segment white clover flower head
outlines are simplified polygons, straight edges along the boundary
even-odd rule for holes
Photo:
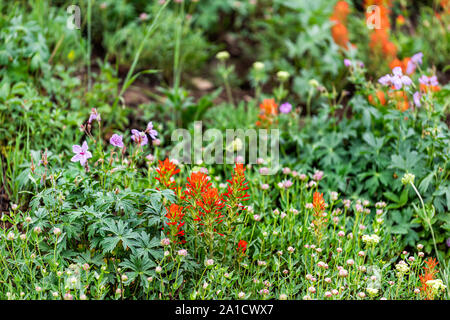
[[[6,237],[8,239],[6,240],[12,241],[16,238],[15,237],[14,231],[13,233],[12,231],[8,233]]]
[[[363,257],[365,256],[365,252],[363,251],[359,251],[358,254],[358,256]]]
[[[230,54],[226,51],[221,51],[216,54],[216,58],[221,61],[224,61],[230,58]]]
[[[339,276],[342,277],[347,277],[348,275],[348,271],[342,268],[343,269],[339,270]]]
[[[206,266],[210,266],[214,265],[214,260],[213,259],[209,259],[205,261],[205,264]]]
[[[290,245],[287,249],[288,252],[290,253],[294,253],[295,249],[291,246]]]
[[[179,256],[186,257],[188,252],[187,251],[186,249],[179,249],[177,253]]]
[[[286,294],[280,294],[279,299],[280,300],[287,300],[287,298],[288,298]]]
[[[165,252],[164,250],[164,257],[166,257],[170,255],[170,251],[166,250]]]
[[[253,68],[258,71],[259,71],[263,70],[265,66],[263,62],[257,61],[253,63]]]
[[[422,250],[424,246],[422,245],[424,244],[418,244],[417,247],[418,250]]]
[[[311,297],[309,295],[305,295],[303,298],[303,300],[311,300]]]
[[[239,292],[238,295],[239,299],[243,299],[245,297],[245,293],[243,292]]]
[[[161,239],[161,242],[160,242],[162,246],[166,246],[170,245],[170,241],[171,242],[169,238],[165,238]]]
[[[415,288],[414,291],[415,294],[419,294],[420,293],[420,289],[419,288]]]
[[[59,293],[55,291],[53,293],[52,291],[52,296],[55,297],[55,298],[59,296]]]
[[[402,260],[395,266],[396,268],[396,270],[401,274],[399,275],[405,274],[409,271],[409,267],[406,263],[406,262]]]
[[[53,233],[57,236],[59,236],[61,233],[62,232],[60,228],[55,227],[53,230]]]
[[[442,280],[440,279],[436,279],[434,280],[430,280],[426,281],[426,285],[431,287],[433,291],[434,294],[436,294],[440,291],[444,291],[447,287],[444,285]]]
[[[290,75],[289,72],[282,70],[277,72],[277,77],[279,81],[283,82],[289,79]]]
[[[316,292],[316,288],[312,286],[308,288],[308,290],[309,292],[314,294]]]
[[[358,295],[358,297],[363,298],[367,297],[366,296],[364,292],[359,292]]]
[[[128,276],[125,274],[124,273],[121,277],[121,279],[124,283],[125,282],[128,280]]]
[[[161,273],[162,271],[162,267],[161,266],[157,266],[155,269],[156,274],[157,273]]]
[[[351,265],[350,266],[354,265],[354,263],[355,263],[353,259],[349,259],[346,261],[347,265]]]
[[[27,223],[31,223],[32,222],[32,218],[28,216],[25,218],[25,220]]]
[[[374,288],[367,288],[366,290],[369,295],[372,296],[372,297],[377,295],[379,291],[378,289]]]
[[[418,252],[418,256],[420,257],[424,257],[425,254],[422,252]]]
[[[331,194],[331,199],[332,201],[336,201],[338,198],[338,193],[334,191],[332,191]]]
[[[402,178],[401,180],[402,184],[406,185],[409,184],[413,184],[415,179],[415,175],[414,175],[410,173],[406,173]]]

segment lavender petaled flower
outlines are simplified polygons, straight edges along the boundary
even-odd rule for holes
[[[344,64],[346,67],[350,67],[351,65],[351,61],[348,59],[344,59]]]
[[[121,136],[117,134],[113,134],[111,138],[110,139],[110,144],[117,147],[121,148],[125,147],[124,146],[122,139],[122,136]]]
[[[101,121],[101,117],[99,113],[97,112],[96,108],[92,108],[91,111],[90,116],[88,122],[89,124],[92,123],[93,120],[97,120],[99,122]]]
[[[143,146],[147,144],[148,143],[148,139],[145,133],[146,132],[141,132],[135,129],[132,129],[131,131],[132,135],[131,139],[136,143],[141,146]]]
[[[72,149],[75,154],[71,159],[72,162],[77,162],[79,161],[82,166],[84,166],[89,158],[92,158],[92,154],[88,151],[88,146],[86,141],[84,141],[81,147],[78,145],[73,145]]]
[[[411,60],[409,61],[408,62],[406,70],[406,74],[410,75],[411,74],[415,71],[416,67],[416,64]]]
[[[403,74],[401,67],[394,67],[392,70],[394,76],[396,76],[401,77]]]
[[[433,76],[428,78],[429,80],[430,85],[434,86],[438,86],[439,84],[438,80],[436,76]]]
[[[378,82],[381,84],[386,86],[391,84],[391,76],[388,74],[385,75],[380,78],[379,78]]]
[[[414,104],[418,107],[421,107],[421,96],[420,92],[416,91],[413,95]]]
[[[419,82],[424,85],[428,85],[429,83],[429,78],[427,76],[423,75],[419,78]]]
[[[147,124],[147,127],[145,131],[150,136],[152,140],[155,140],[157,135],[158,135],[157,131],[153,129],[153,125],[151,121]]]
[[[400,77],[396,76],[394,77],[393,77],[391,81],[394,86],[396,90],[400,90],[402,88],[403,84],[403,83]]]
[[[410,61],[411,61],[416,65],[421,65],[422,63],[423,53],[421,52],[419,52],[417,53],[412,56]]]
[[[402,84],[406,86],[409,86],[413,84],[412,80],[407,76],[405,75],[404,74],[401,78]]]
[[[280,107],[280,112],[286,114],[291,112],[292,110],[292,105],[288,102],[283,103]]]
[[[446,243],[447,247],[450,247],[450,236],[448,239],[447,237]]]

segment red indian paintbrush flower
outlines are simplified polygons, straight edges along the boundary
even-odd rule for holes
[[[205,173],[199,172],[193,172],[190,177],[187,178],[186,189],[184,192],[186,196],[186,198],[196,200],[198,200],[202,194],[203,193],[210,188],[211,184],[209,180],[209,178]]]
[[[239,208],[244,208],[241,202],[249,200],[250,196],[247,192],[249,188],[245,176],[245,168],[242,163],[236,163],[232,177],[230,180],[227,180],[228,184],[227,191],[224,196],[227,198],[227,206],[230,208],[236,207]]]
[[[224,235],[217,231],[218,226],[223,220],[223,209],[225,205],[222,194],[220,194],[216,188],[209,188],[202,193],[200,198],[197,202],[198,210],[194,219],[194,221],[199,222],[199,225],[204,226],[207,230],[211,230],[217,233],[222,236]]]
[[[238,243],[237,249],[238,253],[240,253],[245,254],[245,253],[247,249],[247,245],[248,243],[244,240],[240,240]]]
[[[436,259],[428,258],[425,262],[426,266],[424,268],[425,274],[423,275],[424,276],[420,275],[419,276],[422,286],[420,289],[424,294],[426,300],[432,300],[433,298],[433,290],[426,283],[427,281],[436,279],[435,278],[435,276],[438,271],[434,268],[436,267],[438,263]]]
[[[316,213],[322,212],[325,208],[325,202],[323,198],[323,193],[321,193],[315,192],[313,196],[313,207]]]
[[[176,204],[171,204],[170,208],[166,208],[167,212],[165,216],[168,220],[166,222],[168,226],[168,235],[175,244],[179,242],[184,243],[184,240],[178,241],[177,239],[184,236],[184,230],[181,229],[185,223],[183,220],[184,214],[183,207]]]
[[[157,180],[168,189],[175,189],[175,180],[171,179],[173,175],[177,174],[180,170],[176,167],[176,165],[167,158],[163,161],[159,161],[158,167],[156,170],[159,175],[159,177],[154,178]]]

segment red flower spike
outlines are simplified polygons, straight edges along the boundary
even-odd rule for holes
[[[245,176],[245,168],[242,163],[236,163],[232,177],[230,180],[227,180],[228,184],[227,191],[224,195],[229,201],[228,207],[232,207],[243,208],[241,202],[249,200],[250,196],[247,192],[249,188]]]
[[[171,162],[167,157],[164,161],[159,161],[158,167],[156,170],[159,175],[159,177],[154,178],[157,180],[168,189],[175,189],[176,187],[174,186],[175,182],[172,178],[172,176],[176,174],[180,171],[176,166],[175,164]]]
[[[238,253],[240,253],[245,254],[245,253],[247,249],[247,245],[248,245],[247,241],[243,240],[240,240],[238,243],[237,249]]]
[[[186,222],[182,221],[184,216],[183,207],[176,204],[171,204],[170,208],[165,207],[167,212],[165,216],[168,220],[166,223],[169,228],[168,235],[174,243],[183,243],[186,241],[182,240],[179,241],[176,239],[184,236],[184,230],[181,229]]]
[[[320,212],[324,211],[325,207],[325,202],[323,198],[323,193],[321,193],[315,192],[313,196],[313,207],[316,213],[320,213]]]

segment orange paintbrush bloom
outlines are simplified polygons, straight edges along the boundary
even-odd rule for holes
[[[331,30],[333,39],[336,44],[344,48],[347,48],[349,40],[348,30],[347,29],[345,25],[340,22],[337,22],[332,28]]]
[[[325,202],[323,198],[323,193],[314,192],[313,197],[313,207],[316,213],[322,212],[325,208]]]

